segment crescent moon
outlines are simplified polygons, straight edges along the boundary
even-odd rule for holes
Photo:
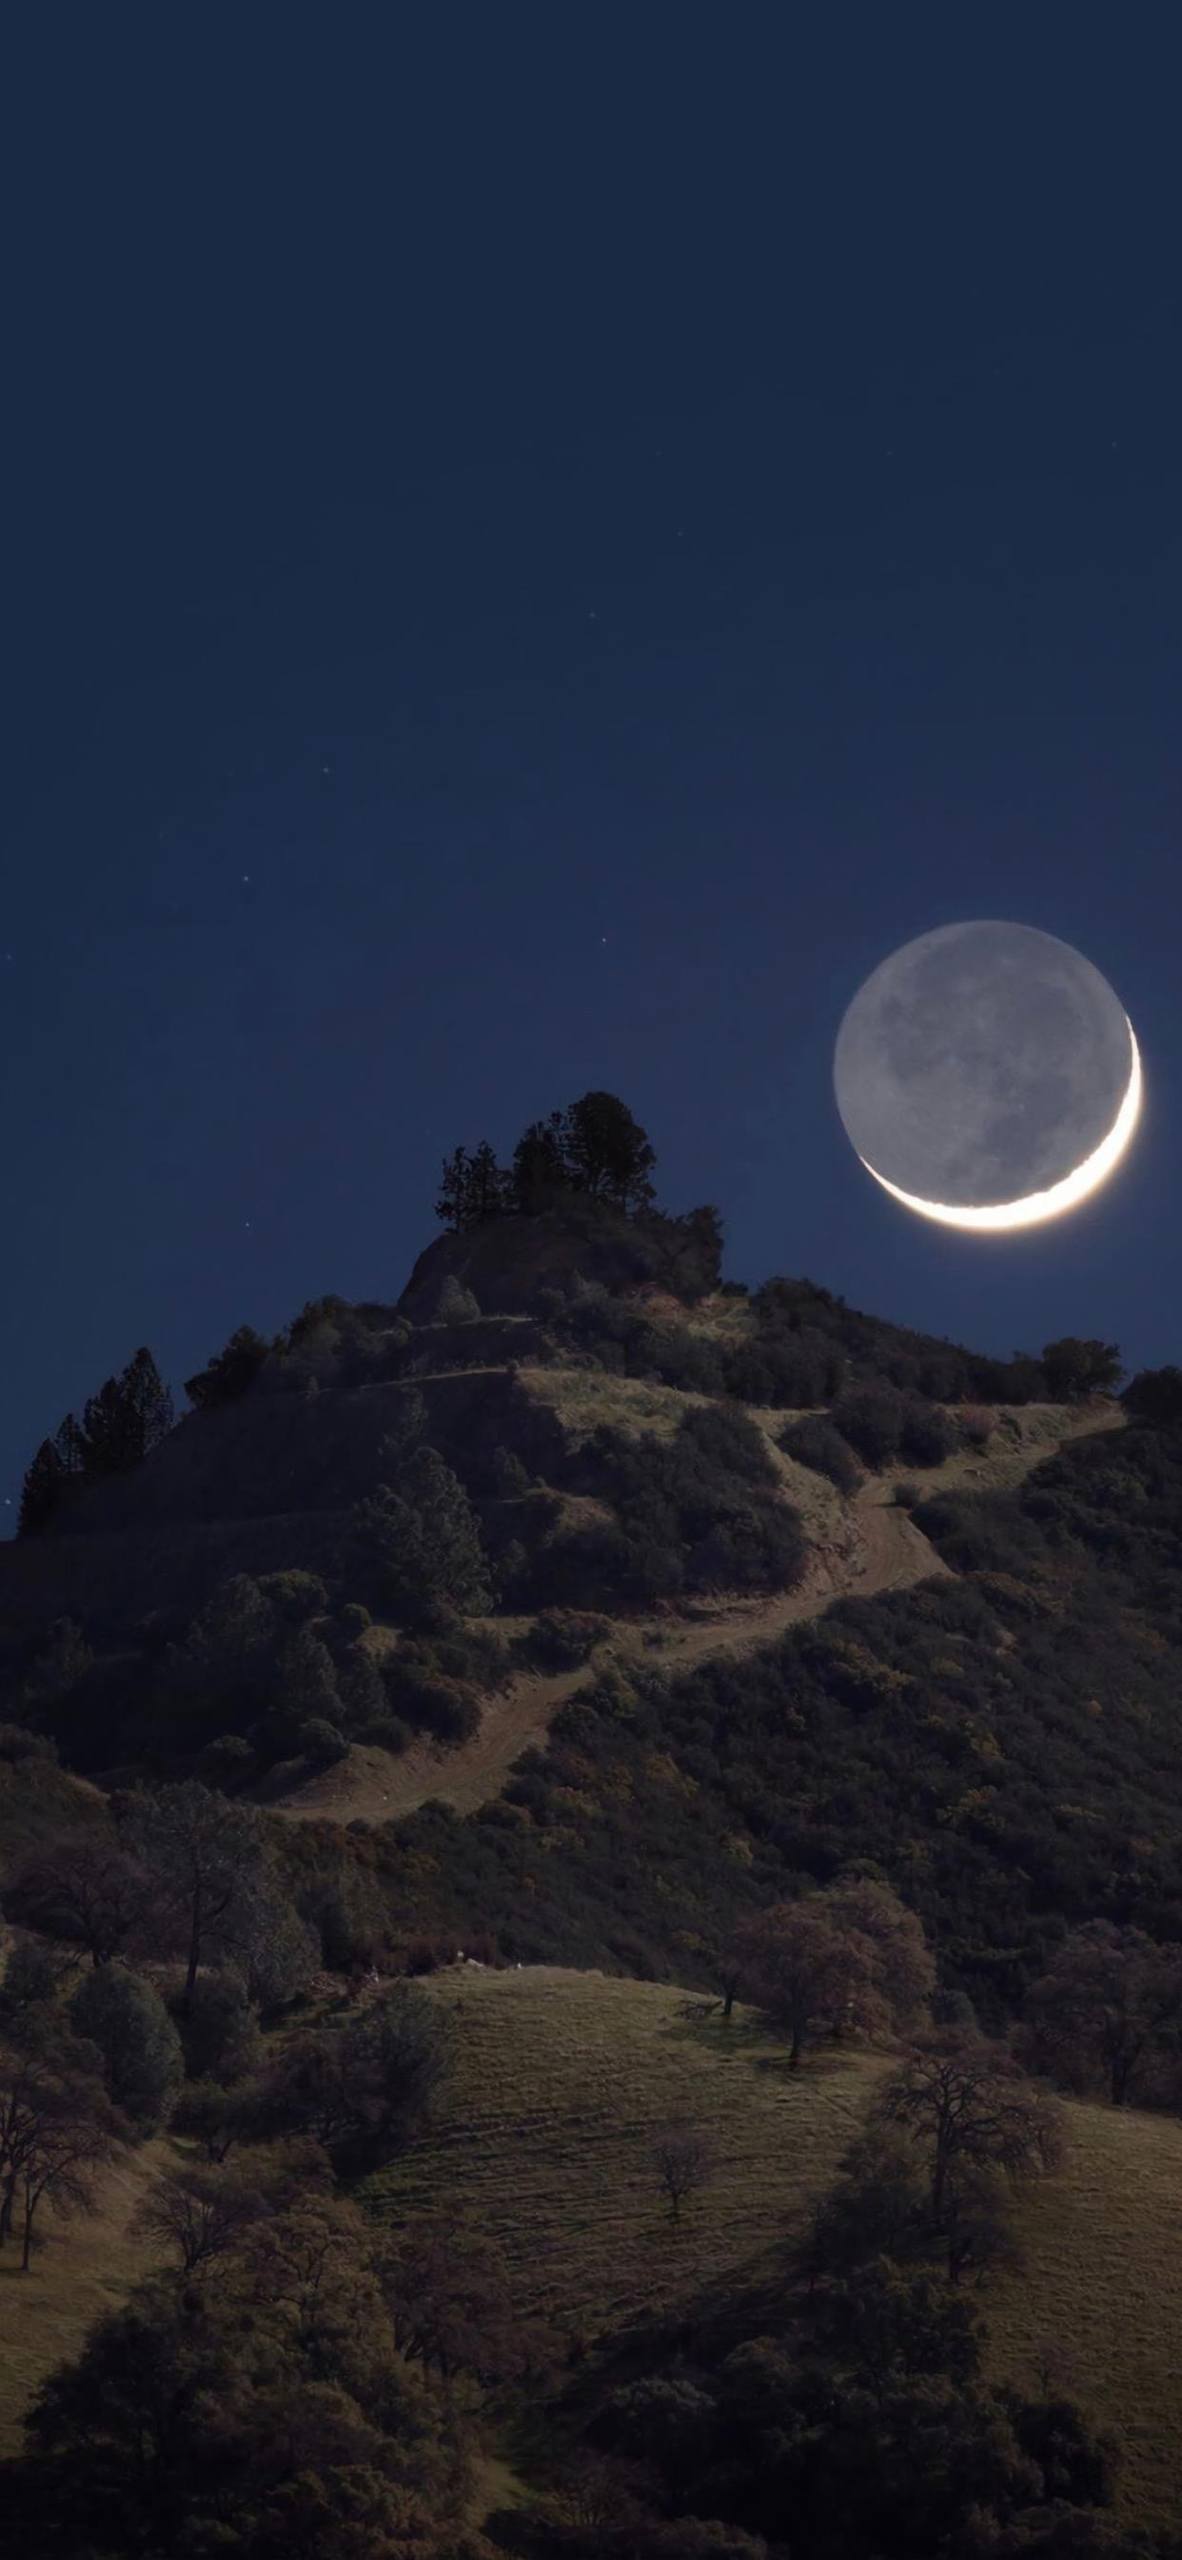
[[[864,1157],[858,1157],[874,1180],[895,1199],[927,1219],[962,1229],[995,1231],[1012,1230],[1041,1223],[1073,1208],[1098,1189],[1122,1157],[1136,1128],[1142,1104],[1143,1082],[1140,1055],[1132,1025],[1126,1016],[1131,1055],[1130,1079],[1112,1127],[1091,1154],[1053,1186],[1015,1201],[983,1206],[948,1206],[914,1196],[887,1180]]]

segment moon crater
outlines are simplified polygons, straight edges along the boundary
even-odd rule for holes
[[[837,1104],[847,1135],[867,1170],[896,1197],[927,1216],[968,1227],[1029,1225],[1070,1206],[1096,1188],[1124,1152],[1139,1112],[1141,1081],[1136,1040],[1120,1001],[1097,969],[1070,945],[1036,929],[997,921],[942,927],[902,947],[876,969],[850,1004],[839,1031],[834,1067]]]

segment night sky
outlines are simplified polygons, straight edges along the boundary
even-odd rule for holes
[[[513,6],[28,12],[4,59],[6,779],[0,981],[8,1229],[2,1269],[7,1372],[0,1482],[11,1500],[35,1443],[146,1340],[176,1387],[242,1321],[273,1331],[315,1293],[393,1298],[432,1231],[439,1159],[459,1141],[510,1148],[525,1121],[598,1085],[621,1093],[651,1133],[666,1206],[720,1205],[733,1277],[802,1272],[876,1311],[1004,1353],[1070,1330],[1118,1339],[1133,1366],[1179,1358],[1179,763],[1182,704],[1182,364],[1173,18],[1070,11]],[[970,916],[1009,916],[1076,942],[1116,986],[1142,1042],[1149,1106],[1134,1154],[1101,1197],[1058,1225],[1005,1238],[964,1237],[908,1217],[860,1170],[836,1119],[830,1065],[840,1014],[869,968],[910,935]]]

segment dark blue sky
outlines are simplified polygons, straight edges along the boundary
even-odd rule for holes
[[[652,1134],[667,1205],[719,1202],[734,1275],[805,1272],[873,1309],[1001,1351],[1076,1329],[1117,1338],[1135,1365],[1177,1357],[1182,469],[1175,32],[1165,11],[1133,25],[1068,11],[703,10],[650,8],[30,13],[5,62],[7,851],[0,914],[8,1372],[0,1478],[11,1496],[34,1442],[146,1338],[176,1384],[243,1320],[272,1330],[316,1292],[394,1296],[428,1235],[443,1151],[486,1134],[508,1149],[525,1120],[595,1084],[621,1091]],[[840,1013],[869,967],[913,933],[967,915],[1012,916],[1075,941],[1116,985],[1142,1039],[1150,1104],[1133,1160],[1081,1215],[1008,1240],[963,1238],[909,1219],[861,1173],[835,1119],[830,1057]]]

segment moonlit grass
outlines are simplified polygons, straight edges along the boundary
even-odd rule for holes
[[[1140,1055],[1132,1025],[1126,1018],[1132,1061],[1128,1086],[1113,1125],[1096,1149],[1072,1172],[1047,1189],[1012,1202],[980,1206],[947,1206],[915,1197],[887,1180],[864,1158],[859,1159],[868,1173],[895,1199],[926,1218],[962,1229],[993,1231],[1013,1230],[1044,1222],[1076,1206],[1100,1187],[1125,1153],[1138,1121],[1144,1091]]]

